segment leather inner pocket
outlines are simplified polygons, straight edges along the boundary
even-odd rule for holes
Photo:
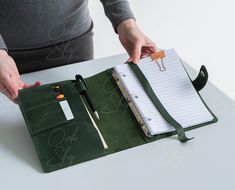
[[[58,101],[53,101],[46,103],[29,109],[25,111],[25,115],[27,119],[27,121],[30,127],[30,133],[31,135],[35,135],[35,134],[43,131],[49,128],[50,128],[67,123],[68,121],[65,116],[61,107]]]

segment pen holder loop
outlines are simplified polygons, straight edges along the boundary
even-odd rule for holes
[[[195,80],[193,81],[192,82],[193,85],[196,90],[199,91],[205,86],[208,80],[208,73],[206,68],[203,64],[200,69],[199,73]]]

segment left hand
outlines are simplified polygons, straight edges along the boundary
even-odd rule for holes
[[[153,53],[157,50],[155,43],[151,41],[148,37],[146,37],[138,27],[134,19],[127,19],[119,24],[117,28],[117,33],[118,31],[120,41],[123,46],[126,50],[130,57],[127,62],[133,62],[137,64],[139,61],[139,59],[147,56]]]
[[[17,69],[15,61],[8,55],[7,51],[6,51],[2,49],[0,51],[0,93],[2,93],[15,103],[17,103],[18,91],[25,88],[29,88],[38,86],[41,84],[38,80],[36,83],[32,84],[25,84],[22,80]]]

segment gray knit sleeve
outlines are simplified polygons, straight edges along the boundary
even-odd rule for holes
[[[7,50],[7,47],[0,33],[0,49],[3,49]]]
[[[111,22],[116,33],[117,33],[117,26],[123,21],[127,19],[131,18],[135,19],[133,14],[130,8],[129,2],[126,0],[99,0],[102,2],[106,16],[108,17]]]

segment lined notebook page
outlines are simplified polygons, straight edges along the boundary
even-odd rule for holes
[[[185,128],[198,124],[204,123],[213,120],[213,117],[203,103],[192,84],[180,61],[180,60],[174,49],[164,51],[166,56],[163,60],[163,64],[166,69],[165,71],[160,71],[159,68],[163,69],[162,61],[152,61],[150,57],[141,60],[138,65],[144,74],[161,103],[172,117]],[[175,130],[169,123],[168,124],[161,115],[144,90],[129,66],[126,64],[115,66],[115,70],[118,74],[120,81],[124,85],[134,104],[152,135],[159,134]]]

